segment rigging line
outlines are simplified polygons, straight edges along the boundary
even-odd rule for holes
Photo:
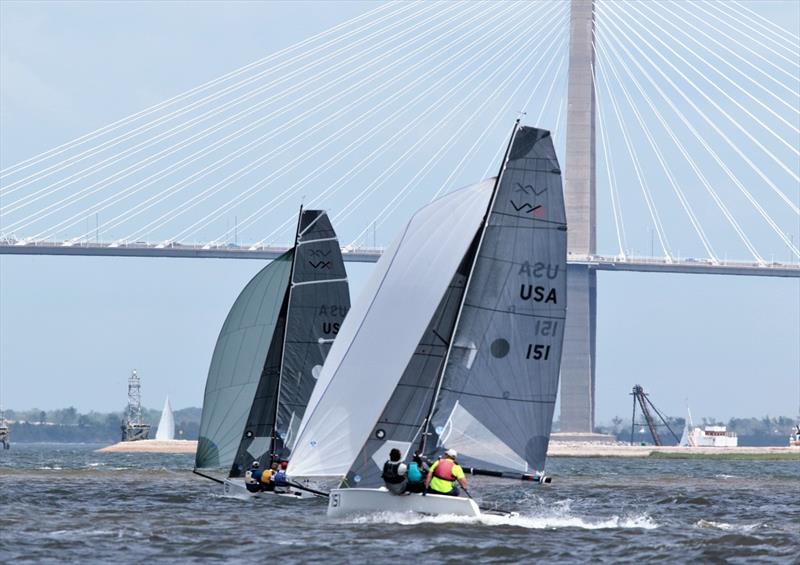
[[[390,165],[383,169],[382,173],[375,179],[358,195],[351,199],[350,203],[332,219],[340,222],[352,212],[351,205],[367,192],[372,193],[382,184],[382,180],[394,173],[398,167],[416,148],[433,135],[434,131],[469,100],[475,97],[478,91],[484,87],[498,71],[494,71],[489,77],[485,78],[458,104],[454,107],[435,125],[428,129],[427,133],[415,143]],[[428,106],[424,112],[417,116],[411,125],[398,132],[356,165],[353,169],[360,169],[364,163],[373,161],[376,156],[381,155],[385,148],[395,143],[413,126],[448,100],[447,94],[432,106]],[[350,173],[346,172],[321,194],[316,196],[312,202],[317,202],[326,197],[329,193],[334,194],[351,177]],[[484,63],[481,67],[471,73],[467,78],[462,80],[451,92],[461,85],[466,83],[488,64]],[[274,230],[263,239],[254,245],[259,245],[270,237],[280,232],[286,224],[286,222]],[[510,44],[501,50],[502,54],[514,45]],[[502,63],[501,67],[505,68],[509,62]],[[497,59],[498,54],[494,54],[491,60]]]
[[[738,33],[745,35],[749,40],[783,60],[796,67],[800,66],[800,62],[791,59],[780,53],[771,47],[759,41],[760,33],[754,30],[748,23],[746,19],[737,20],[737,23],[752,32],[748,34],[742,32],[742,30],[735,27],[728,21],[723,19],[703,8],[703,4],[712,5],[711,3],[695,3],[695,6],[710,17]],[[796,55],[796,51],[792,51],[792,55]],[[784,45],[780,47],[787,49]],[[793,78],[798,79],[794,75]]]
[[[762,217],[795,254],[800,256],[798,250],[769,215],[747,189],[744,185],[733,173],[680,109],[676,107],[671,98],[667,95],[650,74],[621,42],[618,37],[612,34],[615,42],[648,80],[686,127],[690,131],[706,150]]]
[[[353,150],[353,146],[370,137],[376,131],[377,126],[352,143],[338,154],[328,160],[291,187],[262,206],[246,218],[247,226],[256,220],[259,215],[268,207],[277,201],[285,200],[294,192],[296,192],[298,186],[309,178],[320,174],[324,168],[331,163],[339,161]],[[445,76],[439,78],[435,83],[427,89],[429,93],[439,86],[447,83],[450,77],[457,75],[458,71],[475,61],[478,57],[483,55],[489,48],[498,44],[501,39],[495,38],[489,46],[483,46],[477,54],[473,55],[471,60],[466,60],[459,64],[457,68],[449,70]],[[406,106],[393,114],[391,121],[396,120],[406,108],[424,98],[426,93],[424,92],[414,97]],[[394,138],[398,137],[419,120],[416,119],[402,128],[401,132],[394,132]],[[457,88],[458,85],[451,88],[446,94],[441,97],[437,103],[438,105]],[[473,71],[467,78],[460,81],[459,85],[470,79],[475,75],[477,71]],[[511,31],[507,29],[501,36],[503,39],[510,35]],[[323,195],[334,188],[333,184],[327,188],[323,193]],[[517,24],[511,29],[515,30],[520,26]],[[495,54],[490,57],[494,60],[498,55]],[[223,237],[231,231],[227,230],[222,237]],[[366,161],[369,157],[362,159],[362,163]],[[487,63],[483,63],[480,68],[484,67]],[[371,155],[375,154],[377,150],[374,150]],[[253,190],[258,187],[256,186],[249,190]],[[250,198],[251,194],[245,197]],[[262,186],[259,190],[263,190]]]
[[[374,218],[372,224],[378,226],[383,224],[386,212],[391,208],[395,211],[400,203],[408,196],[418,179],[424,178],[441,159],[446,150],[452,149],[454,143],[442,144],[423,166],[392,199]],[[460,139],[465,129],[485,106],[498,95],[515,76],[523,65],[533,58],[535,51],[531,50],[530,55],[526,56],[506,77],[489,96],[483,98],[483,103],[478,106],[469,117],[463,120],[459,128],[449,139],[454,142]],[[427,133],[415,146],[420,146],[420,142],[433,136],[438,127],[446,121],[451,113],[458,110],[477,95],[477,88],[436,125],[429,129]],[[335,218],[343,223],[364,201],[360,198],[365,191],[361,192]],[[533,64],[523,80],[517,82],[517,86],[510,96],[505,97],[509,101],[530,76],[537,65]],[[502,69],[498,69],[483,81],[489,83]],[[369,224],[355,239],[351,246],[370,228]],[[373,188],[370,193],[374,192],[384,185],[385,179]],[[523,50],[533,42],[533,35],[530,40],[520,48]],[[549,37],[538,40],[545,44],[549,41]],[[510,60],[502,66],[503,70],[512,61]],[[347,211],[347,207],[355,202],[356,204]],[[407,154],[414,149],[413,145]],[[539,61],[543,60],[541,55]],[[557,29],[553,27],[551,31]],[[396,205],[392,206],[397,201]]]
[[[668,263],[672,263],[672,258],[668,248],[669,247],[660,218],[658,211],[653,200],[639,161],[615,97],[605,74],[601,74],[609,98],[616,117],[620,127],[627,150],[634,168],[635,173],[642,191],[645,201],[649,213],[661,247]],[[597,37],[597,30],[595,34]]]
[[[372,18],[385,8],[389,6],[402,8],[398,12],[410,5],[403,2],[389,2],[317,34],[246,65],[212,80],[190,89],[180,94],[93,131],[65,143],[0,170],[0,177],[8,175],[31,166],[56,154],[60,154],[68,148],[88,141],[137,119],[157,111],[175,102],[190,97],[219,83],[239,75],[255,67],[259,66],[339,30],[363,19],[370,20],[363,28],[372,27],[376,22],[386,18],[386,15],[374,21]],[[346,35],[336,37],[333,43],[346,37]]]
[[[620,76],[619,76],[613,64],[609,58],[608,67],[612,72],[637,120],[660,164],[682,207],[688,216],[691,223],[707,253],[714,263],[718,263],[719,261],[711,245],[688,200],[676,181],[659,148],[653,137],[649,127],[646,124]]]
[[[626,254],[627,244],[623,241],[620,223],[621,210],[619,208],[618,196],[615,192],[616,182],[616,178],[610,165],[612,159],[610,146],[607,139],[605,130],[603,108],[600,103],[600,86],[597,80],[594,65],[593,63],[591,69],[593,86],[596,91],[595,102],[597,109],[598,127],[604,163],[608,180],[609,190],[618,244],[621,258],[626,258]]]
[[[532,74],[533,70],[539,66],[545,55],[549,50],[549,46],[531,67],[531,71],[519,82],[517,87],[511,95],[507,97],[505,102],[496,113],[488,125],[484,130],[482,135],[477,136],[471,147],[465,152],[460,161],[441,185],[430,201],[435,200],[448,187],[455,176],[463,170],[463,165],[469,160],[476,149],[486,138],[487,133],[492,130],[498,121],[507,111],[518,91],[527,81]],[[551,56],[536,84],[530,91],[535,92],[548,72],[556,56]],[[553,54],[558,53],[558,47],[563,47],[564,43],[563,41],[559,44],[553,43],[552,45],[556,47]],[[564,59],[564,54],[562,53],[559,63],[556,68],[559,68]],[[554,74],[553,84],[558,75]]]
[[[770,73],[760,68],[747,58],[740,55],[724,42],[720,42],[695,26],[687,18],[681,18],[681,25],[687,25],[698,32],[705,37],[738,59],[746,64],[759,73],[779,86],[793,96],[797,97],[798,93],[796,88],[789,86],[778,80]],[[684,10],[680,3],[672,2],[678,7],[685,12],[691,14],[691,12]],[[675,17],[679,17],[677,13]]]
[[[649,106],[651,110],[677,147],[720,210],[757,262],[763,263],[763,260],[747,236],[725,204],[704,174],[671,126],[647,94],[626,63],[622,60],[613,44],[609,42],[609,48],[621,63],[625,71]],[[606,49],[599,44],[601,51]]]
[[[800,152],[793,144],[788,142],[751,112],[732,97],[722,88],[708,78],[707,74],[701,71],[678,53],[666,43],[654,34],[650,26],[642,26],[647,28],[650,35],[665,47],[700,76],[709,84],[753,120],[796,155],[800,157]],[[734,83],[723,74],[716,71],[732,83],[736,87],[743,91],[743,89]],[[655,23],[646,16],[643,16],[651,23]],[[744,131],[743,126],[738,126],[740,130]],[[660,30],[665,31],[661,27],[655,24]],[[702,57],[700,58],[705,63],[710,66]],[[800,177],[795,177],[798,182],[800,182]],[[734,120],[730,116],[729,120]],[[694,53],[690,48],[690,52]],[[795,128],[795,131],[800,131]]]
[[[222,104],[137,144],[78,171],[31,194],[24,196],[10,206],[18,206],[7,212],[29,204],[43,197],[58,191],[96,172],[104,169],[144,150],[163,140],[183,132],[213,116],[217,115],[268,90],[273,84],[269,83]],[[376,64],[374,59],[369,58],[368,54],[400,36],[411,32],[428,21],[416,24],[409,30],[371,46],[365,51],[360,52],[330,67],[322,74],[307,78],[291,88],[285,90],[242,110],[216,124],[213,124],[176,145],[163,150],[127,168],[141,166],[160,156],[167,156],[182,148],[202,139],[245,117],[254,113],[275,101],[284,98],[310,84],[319,82],[322,77],[333,73],[339,68],[360,57],[366,58],[366,63],[335,79],[333,83],[325,83],[320,87],[304,95],[301,99],[306,99],[320,93],[352,75]],[[280,114],[300,102],[295,99],[288,105],[273,111],[272,116]],[[68,167],[93,155],[88,155],[76,161],[66,164],[58,170]],[[308,66],[289,73],[286,77],[294,76]],[[412,43],[419,38],[412,35],[405,45]],[[112,147],[128,139],[121,139],[107,148]],[[48,174],[36,179],[32,182],[45,178]],[[404,46],[398,46],[393,49],[398,50]],[[264,116],[259,123],[268,119]],[[357,42],[366,41],[370,36]]]
[[[157,203],[177,192],[186,186],[186,183],[192,182],[198,178],[191,178],[196,177],[202,173],[201,178],[216,168],[219,163],[225,164],[243,155],[292,126],[317,110],[317,108],[313,107],[287,123],[269,132],[250,142],[245,146],[234,151],[194,174],[188,179],[184,179],[150,198],[143,203],[138,204],[134,209],[144,205],[155,199]],[[253,130],[261,123],[265,120],[276,115],[273,113],[255,121],[251,124],[215,142],[210,146],[204,148],[182,159],[176,163],[122,191],[122,193],[111,196],[99,204],[107,202],[122,195],[126,198],[146,187],[153,183],[149,181],[159,174],[164,173],[160,178],[172,173],[176,168],[183,168],[184,165],[195,161],[204,155],[214,150],[215,148],[224,144],[234,136],[238,136]],[[343,98],[350,92],[358,89],[364,84],[389,71],[391,69],[385,68],[379,73],[363,79],[340,92],[332,99],[326,100],[329,104],[336,100]],[[275,152],[271,152],[258,159],[247,167],[252,167],[257,163],[261,163],[275,156]],[[422,47],[416,49],[399,60],[406,60],[416,53],[420,52],[427,48],[431,44],[427,44]],[[456,30],[465,25],[470,21],[477,19],[484,14],[479,14],[460,24],[452,29]],[[339,113],[340,115],[346,108],[339,111],[333,116],[329,116],[324,119],[322,123],[331,122]],[[376,64],[390,55],[387,53],[374,60]],[[111,222],[115,221],[125,214],[121,214],[108,222],[105,222],[104,229]],[[311,94],[297,100],[295,105],[298,105]],[[435,55],[430,55],[422,60],[423,63]],[[89,209],[95,209],[98,204],[93,204]],[[148,205],[142,209],[142,211],[152,207]],[[369,95],[364,95],[359,100],[369,97]],[[74,218],[81,216],[83,212],[72,217]],[[401,75],[406,74],[409,70],[405,70]],[[239,171],[242,175],[248,171]],[[182,184],[185,186],[179,188],[175,188]],[[396,77],[391,80],[396,81],[398,77]],[[109,206],[103,206],[101,210]],[[447,22],[440,25],[450,24]],[[369,88],[364,90],[369,92]],[[444,35],[440,37],[448,37]],[[89,188],[96,186],[96,184]]]
[[[738,82],[730,78],[726,75],[715,65],[710,62],[683,42],[683,47],[708,66],[722,76],[736,88],[747,96],[753,101],[786,125],[791,128],[796,132],[800,132],[800,129],[773,110],[771,106],[763,102],[741,86]],[[733,65],[725,58],[710,49],[706,49],[712,55],[742,76],[772,96],[778,101],[796,113],[800,114],[800,109],[793,106],[780,99],[777,95],[740,70],[737,66]],[[648,4],[643,3],[638,5],[644,7],[665,22],[691,40],[699,46],[705,48],[705,46],[691,34],[684,30],[683,26],[677,25],[651,8]],[[670,33],[661,28],[666,33]],[[658,25],[654,21],[654,25]]]
[[[783,38],[795,49],[799,43],[800,45],[800,36],[797,35],[775,23],[749,8],[737,0],[729,0],[726,3],[726,7],[738,7],[747,12],[752,16],[766,23],[773,27],[771,31],[768,26],[758,22],[758,25],[779,37],[781,33],[789,37]],[[734,10],[736,13],[741,15],[741,12]]]
[[[446,66],[452,60],[456,60],[463,53],[467,52],[473,45],[469,43],[456,53],[448,55],[448,58],[438,64],[434,68],[427,71],[378,104],[359,116],[355,121],[349,123],[346,128],[329,136],[318,143],[310,150],[292,160],[245,191],[237,195],[214,211],[185,229],[171,240],[181,236],[185,231],[190,231],[204,222],[216,214],[212,221],[219,217],[224,212],[223,208],[230,208],[238,204],[242,199],[247,198],[266,184],[282,174],[296,163],[303,160],[307,155],[312,154],[319,148],[327,145],[344,131],[366,120],[371,116],[407,92],[412,92],[414,87],[430,75],[434,75],[438,70]],[[441,80],[428,87],[413,100],[417,100],[435,89],[442,82]],[[387,126],[387,121],[376,125],[372,132]],[[506,12],[501,12],[488,19],[485,23],[493,21]],[[395,111],[395,118],[405,108]],[[409,71],[414,69],[418,65],[414,65]],[[283,192],[289,192],[289,188]]]
[[[790,208],[796,214],[800,215],[800,208],[789,198],[780,189],[723,131],[689,98],[661,68],[657,66],[647,54],[643,52],[637,44],[632,43],[636,50],[645,57],[648,62],[692,107],[726,142],[751,168]],[[800,182],[800,178],[768,150],[714,101],[701,90],[668,60],[656,50],[633,28],[626,23],[625,25],[642,41],[673,69],[692,85],[695,90],[699,93],[724,115],[748,137],[794,178]],[[623,31],[612,21],[613,26],[624,35]],[[616,33],[612,33],[616,38]]]
[[[144,124],[130,131],[70,157],[24,178],[6,185],[6,195],[26,186],[105,151],[175,118],[188,113],[198,107],[220,98],[244,85],[254,83],[267,74],[288,65],[291,61],[264,71],[203,99],[190,104],[150,123]],[[273,87],[299,75],[303,72],[335,56],[367,41],[385,30],[380,30],[325,55],[320,60],[314,60],[255,89],[212,108],[186,122],[180,123],[152,138],[138,144],[122,153],[124,155],[139,147],[152,145],[155,141],[181,132],[189,127],[238,104],[244,102]],[[399,27],[419,14],[414,14],[392,24]],[[280,95],[276,95],[271,101],[287,96],[287,92],[282,91]],[[362,56],[367,52],[358,52],[350,59]],[[369,47],[368,52],[374,50],[378,45]],[[330,69],[326,68],[325,74],[330,74]],[[400,35],[408,32],[404,28]],[[100,163],[108,162],[108,158]],[[308,82],[312,79],[307,79],[303,82]],[[416,23],[415,27],[422,24]]]

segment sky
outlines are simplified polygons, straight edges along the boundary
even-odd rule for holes
[[[200,405],[213,346],[227,311],[246,282],[264,265],[260,261],[11,256],[0,256],[0,403],[7,407],[53,409],[72,405],[82,411],[120,409],[125,401],[127,375],[135,368],[141,375],[144,404],[158,409],[168,393],[175,408]],[[376,6],[369,2],[123,2],[5,2],[0,3],[0,164],[5,167],[81,135],[306,38]],[[681,417],[688,402],[696,418],[800,414],[800,280],[794,279],[599,272],[598,279],[597,422],[630,414],[630,387],[641,383],[662,412]],[[632,197],[624,202],[631,247],[646,250],[654,239],[643,204]],[[798,34],[797,2],[745,2],[749,6]],[[673,252],[684,256],[693,254],[691,228],[678,211],[665,210],[665,224],[673,226]],[[455,183],[479,176],[509,128],[502,119],[490,141],[480,146],[481,162],[465,169]],[[377,244],[387,245],[403,221],[425,200],[409,198],[377,232]],[[616,240],[609,203],[598,200],[600,252],[615,254]],[[737,239],[709,220],[721,256],[743,257]],[[786,249],[769,241],[767,233],[753,230],[753,238],[763,244],[768,260],[788,260]],[[348,263],[352,295],[357,296],[373,266]],[[202,242],[233,223],[229,216],[196,237]],[[557,103],[539,115],[557,132]],[[779,216],[782,229],[797,234],[797,216]],[[381,208],[378,201],[367,201],[355,216],[370,216]],[[453,154],[468,150],[470,130],[453,144]],[[256,240],[276,220],[241,235]],[[342,228],[347,235],[356,234],[362,225],[352,220]],[[618,178],[633,179],[636,172],[621,164]],[[299,194],[284,204],[289,214],[299,205]],[[598,194],[601,189],[603,157],[598,156]],[[616,136],[610,110],[606,107],[610,133]],[[564,99],[557,84],[552,101]],[[796,196],[798,188],[790,182],[787,192]],[[391,192],[399,187],[391,184],[382,190]],[[656,169],[654,158],[644,164]]]

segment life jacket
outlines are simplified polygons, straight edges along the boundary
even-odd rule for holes
[[[386,483],[393,484],[397,484],[402,483],[405,479],[405,477],[399,473],[399,468],[403,461],[392,462],[394,461],[387,461],[384,465],[383,472],[381,476]]]
[[[447,481],[452,481],[456,480],[453,474],[452,470],[455,463],[452,459],[446,458],[441,458],[438,462],[435,467],[433,475],[438,478]]]
[[[273,478],[273,481],[276,485],[283,486],[287,484],[286,471],[281,469],[276,472]]]
[[[245,484],[259,484],[261,475],[261,470],[256,468],[257,469],[250,469],[246,471],[245,476]]]
[[[416,462],[413,462],[408,465],[407,476],[409,482],[415,483],[419,483],[423,481],[423,475],[421,470],[419,466]]]

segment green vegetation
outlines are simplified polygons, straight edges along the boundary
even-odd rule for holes
[[[121,434],[120,429],[124,412],[101,413],[92,411],[86,414],[81,414],[73,407],[48,411],[34,409],[21,411],[5,410],[5,416],[10,423],[11,442],[63,442],[92,443],[111,443],[119,441]],[[192,407],[173,411],[176,425],[176,437],[183,439],[198,439],[201,408]],[[161,410],[143,409],[143,420],[151,426],[151,438],[154,437],[161,414]]]

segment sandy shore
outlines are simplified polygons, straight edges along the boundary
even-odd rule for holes
[[[549,444],[548,457],[646,457],[662,455],[687,456],[700,456],[704,455],[723,456],[733,456],[750,455],[754,456],[765,455],[772,456],[776,455],[790,457],[795,454],[800,461],[800,447],[678,447],[634,446],[622,444],[567,442],[554,441]]]
[[[101,453],[134,453],[138,452],[145,453],[181,453],[195,454],[197,447],[197,441],[183,440],[138,440],[140,441],[122,442],[96,450]]]

